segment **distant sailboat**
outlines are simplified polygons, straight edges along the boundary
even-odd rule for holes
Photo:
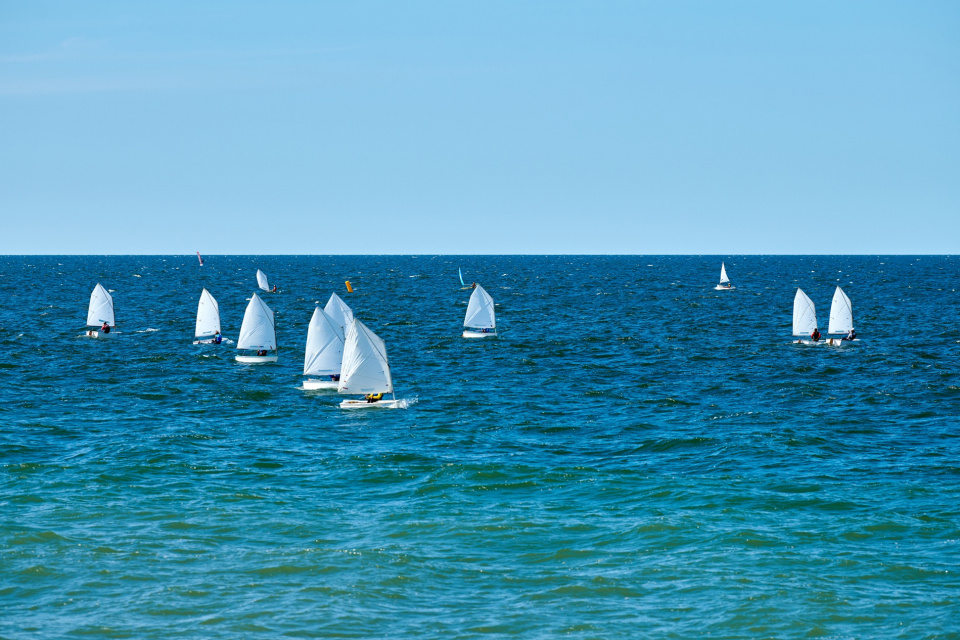
[[[477,338],[496,337],[496,319],[493,299],[480,285],[476,285],[469,301],[464,323],[465,329],[461,335],[465,338]]]
[[[793,318],[793,335],[801,338],[796,344],[817,344],[817,342],[809,339],[805,340],[801,337],[809,337],[812,332],[818,327],[816,317],[815,307],[813,302],[799,287],[795,296]]]
[[[306,344],[303,376],[324,376],[328,379],[308,379],[303,382],[303,389],[307,390],[330,389],[334,390],[338,389],[343,357],[344,341],[343,329],[328,315],[318,305],[313,314],[308,329]]]
[[[346,332],[341,374],[338,389],[339,393],[360,394],[367,395],[370,399],[341,401],[340,407],[344,409],[399,408],[401,401],[396,400],[395,396],[391,399],[382,399],[382,395],[386,393],[393,394],[394,390],[385,344],[382,340],[361,322],[355,319],[350,324]]]
[[[828,329],[828,334],[844,334],[843,338],[831,337],[827,339],[827,343],[834,346],[841,346],[852,342],[856,342],[853,322],[852,305],[848,296],[837,286],[832,300],[829,324]],[[848,338],[852,333],[854,337]]]
[[[254,293],[246,309],[242,323],[240,335],[237,342],[237,349],[243,351],[255,351],[256,355],[238,355],[234,358],[239,362],[246,363],[261,363],[278,362],[274,312]]]
[[[99,282],[92,292],[88,308],[87,322],[87,326],[97,327],[97,330],[88,330],[84,335],[95,338],[106,338],[115,335],[109,331],[102,331],[101,329],[105,323],[110,329],[115,327],[115,318],[114,303],[111,295]]]
[[[720,280],[719,284],[715,288],[715,290],[732,290],[737,287],[732,286],[725,270],[725,265],[723,262],[721,265]]]
[[[195,338],[194,344],[210,344],[215,343],[215,336],[221,332],[219,308],[218,304],[215,298],[204,287],[200,297],[196,319]]]
[[[197,252],[197,255],[200,266],[204,266],[204,262],[199,252]]]
[[[324,309],[325,314],[340,328],[341,334],[344,334],[354,318],[353,310],[335,293],[332,293]]]
[[[267,276],[260,270],[258,268],[257,273],[257,279],[259,288],[264,291],[270,292],[271,288],[268,282]]]
[[[462,276],[462,271],[458,266],[458,272],[460,281],[462,286],[466,286]]]

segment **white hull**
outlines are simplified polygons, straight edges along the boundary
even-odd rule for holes
[[[303,390],[337,390],[339,385],[339,381],[329,380],[308,379],[303,381]]]
[[[375,402],[368,402],[365,400],[345,400],[340,403],[340,409],[370,409],[379,408],[394,409],[401,408],[401,404],[402,400],[390,399],[385,399]]]
[[[116,333],[104,333],[100,331],[96,330],[88,330],[80,337],[88,337],[102,339],[109,339],[114,337]]]
[[[234,357],[237,362],[250,364],[269,363],[274,363],[278,361],[278,355],[254,356],[250,356],[238,355]]]
[[[734,286],[728,286],[716,285],[715,290],[719,291],[734,290],[737,288]]]
[[[496,331],[486,332],[466,330],[462,333],[462,337],[470,339],[484,338],[497,337]]]
[[[851,345],[854,343],[859,342],[859,339],[849,340],[844,339],[840,338],[827,338],[826,343],[831,346],[838,346]]]

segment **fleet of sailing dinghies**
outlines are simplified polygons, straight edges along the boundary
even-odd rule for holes
[[[815,306],[813,302],[799,287],[795,296],[793,316],[793,336],[809,336],[818,327],[816,317]],[[815,344],[814,340],[804,340],[802,339],[797,341],[798,344]]]
[[[109,292],[99,282],[91,293],[88,311],[86,326],[96,327],[96,330],[88,330],[84,335],[95,338],[104,338],[112,336],[114,334],[100,330],[105,323],[111,328],[115,327],[115,316],[113,299]]]
[[[330,389],[334,390],[338,389],[344,348],[344,330],[324,310],[317,306],[309,323],[306,344],[303,376],[323,376],[327,379],[310,378],[303,382],[303,389],[308,390]]]
[[[345,333],[347,328],[354,319],[354,315],[352,310],[336,293],[332,293],[327,303],[324,308],[324,311],[335,324],[340,327],[341,333]]]
[[[261,290],[269,292],[271,289],[268,282],[267,276],[262,271],[258,269],[257,272],[257,277],[258,285]]]
[[[194,344],[206,344],[215,342],[212,337],[221,331],[219,308],[218,304],[215,298],[204,287],[200,297],[196,319],[195,338]]]
[[[730,281],[725,270],[725,265],[723,262],[721,265],[720,279],[719,283],[715,288],[715,290],[732,290],[736,288],[730,284]]]
[[[850,299],[842,290],[838,285],[832,300],[828,330],[828,334],[844,334],[842,338],[831,337],[827,339],[827,344],[834,346],[840,346],[853,342],[857,342],[857,339],[846,338],[854,329],[853,321],[852,306]]]
[[[339,406],[343,409],[391,408],[398,408],[401,401],[397,401],[394,394],[393,399],[382,399],[383,394],[394,392],[394,388],[385,343],[381,339],[361,322],[354,319],[347,328],[344,346],[341,374],[338,389],[339,393],[350,394],[364,394],[366,398],[359,400],[343,400]]]
[[[461,337],[468,338],[476,338],[497,337],[494,303],[492,298],[480,285],[476,285],[469,301],[464,323],[465,329]]]
[[[246,309],[241,327],[240,335],[237,341],[237,349],[243,351],[256,351],[255,355],[239,354],[234,358],[239,362],[252,364],[274,362],[278,360],[274,313],[254,292]]]

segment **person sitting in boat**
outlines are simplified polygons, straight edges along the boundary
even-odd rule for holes
[[[107,322],[104,322],[101,328],[101,332],[106,333],[110,333],[111,328]]]
[[[367,394],[365,397],[367,403],[374,403],[379,401],[383,398],[383,393],[376,394]]]
[[[338,374],[331,374],[329,376],[332,381],[337,381],[337,383],[340,379],[340,375]]]
[[[272,292],[276,293],[277,291],[277,287],[276,283],[273,287]]]
[[[852,341],[856,339],[857,334],[854,328],[851,327],[851,328],[846,336],[842,340],[848,341]]]
[[[820,333],[818,328],[815,328],[811,334],[810,336],[811,338],[814,342],[818,342],[821,338],[821,333]]]
[[[221,334],[218,330],[214,335],[213,339],[213,343],[216,344],[221,344],[222,342],[222,338]]]
[[[257,352],[257,356],[265,356],[267,355],[267,351],[265,350],[258,350]]]

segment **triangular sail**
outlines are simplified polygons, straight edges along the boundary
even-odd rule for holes
[[[341,331],[345,332],[354,318],[353,310],[335,293],[332,293],[327,303],[324,308],[324,312],[333,320],[336,325],[340,327]]]
[[[203,266],[204,263],[201,255],[198,251],[197,254],[197,255],[200,266]]]
[[[475,328],[494,329],[496,325],[494,303],[492,297],[479,285],[476,286],[470,298],[464,322],[464,327]]]
[[[99,327],[105,322],[111,327],[115,327],[115,320],[114,305],[112,297],[108,291],[99,283],[92,292],[88,309],[87,325]]]
[[[261,300],[257,294],[253,294],[246,309],[242,323],[240,335],[236,345],[238,349],[276,350],[277,346],[273,311]]]
[[[343,355],[344,335],[342,330],[320,307],[316,307],[308,328],[303,375],[333,375],[340,374]]]
[[[720,280],[720,284],[729,284],[729,280],[726,273],[725,269],[725,265],[723,262],[721,266]]]
[[[828,332],[832,334],[848,333],[853,327],[852,305],[848,296],[837,286],[832,300]]]
[[[267,277],[262,271],[258,269],[257,272],[257,279],[259,288],[264,291],[270,291],[271,289],[269,285]]]
[[[808,335],[817,327],[816,313],[814,303],[802,290],[798,288],[795,298],[794,304],[793,323],[793,335],[797,336]]]
[[[219,309],[218,304],[214,297],[204,288],[199,301],[196,322],[195,337],[199,338],[212,336],[221,331]]]
[[[460,280],[462,286],[466,286],[462,276],[462,272],[461,268],[458,268],[458,272]]]
[[[393,384],[384,342],[361,322],[353,319],[346,332],[340,383],[337,390],[341,393],[364,394],[389,393],[393,392]]]

